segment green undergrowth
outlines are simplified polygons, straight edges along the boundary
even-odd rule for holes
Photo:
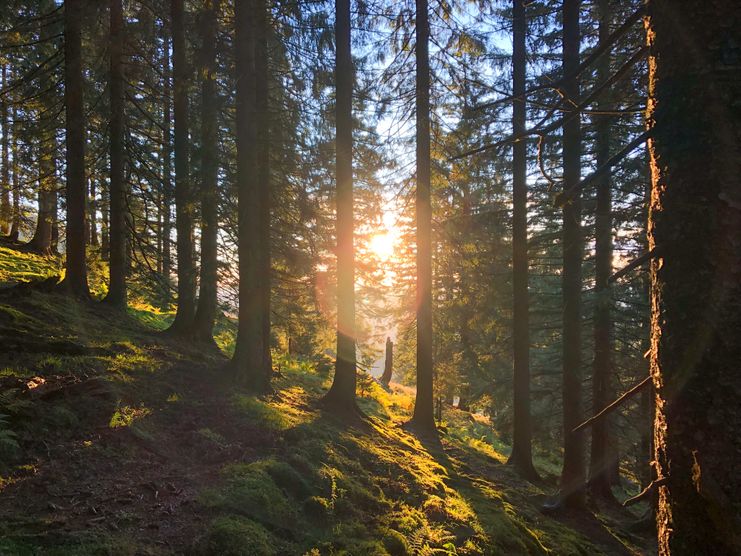
[[[300,362],[282,360],[282,375],[275,383],[276,394],[262,399],[235,394],[232,399],[233,406],[247,421],[274,432],[281,440],[270,450],[250,462],[224,465],[218,486],[203,490],[198,501],[209,510],[210,526],[195,545],[199,554],[376,554],[380,555],[485,554],[597,554],[601,551],[581,535],[542,515],[528,498],[543,494],[538,488],[521,481],[501,463],[503,456],[477,438],[475,443],[464,431],[482,431],[483,424],[456,410],[447,415],[448,429],[456,432],[444,435],[442,443],[421,440],[400,426],[409,416],[412,398],[404,391],[387,392],[374,382],[359,403],[368,418],[356,421],[337,418],[317,410],[317,401],[328,385],[329,377]],[[478,474],[471,466],[477,461],[485,461],[496,477]]]
[[[205,390],[188,390],[188,383],[173,384],[171,370],[185,366],[213,373],[203,380],[224,398],[228,420],[193,424],[194,436],[206,455],[217,453],[231,454],[217,465],[214,480],[200,486],[188,510],[198,514],[197,524],[177,550],[119,531],[77,531],[54,543],[46,536],[43,545],[20,535],[9,525],[0,526],[0,554],[167,554],[172,553],[238,555],[348,555],[601,554],[601,549],[577,531],[539,512],[545,491],[521,480],[504,463],[507,449],[485,419],[452,409],[444,410],[441,441],[416,437],[402,426],[410,416],[414,396],[405,388],[386,390],[373,380],[363,378],[359,406],[366,418],[340,418],[319,409],[319,401],[332,379],[326,365],[274,355],[276,374],[271,395],[256,397],[238,389],[229,378],[215,373],[225,358],[155,334],[168,326],[173,314],[136,300],[126,314],[116,314],[98,304],[82,304],[54,293],[27,291],[20,295],[0,294],[0,339],[15,347],[0,354],[0,493],[29,463],[28,453],[41,453],[44,438],[59,442],[76,437],[91,422],[114,431],[129,430],[137,439],[156,445],[164,433],[151,425],[154,408],[174,424],[193,418]],[[222,317],[216,331],[218,346],[228,354],[233,347],[235,323]],[[33,396],[33,390],[75,388],[74,396]],[[231,450],[236,440],[248,441],[249,449]],[[46,272],[42,264],[27,271],[40,276]]]

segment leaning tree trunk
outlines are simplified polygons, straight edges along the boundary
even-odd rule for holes
[[[122,0],[110,0],[110,39],[109,43],[110,65],[110,121],[109,125],[110,141],[110,174],[109,197],[110,206],[109,231],[109,260],[110,284],[106,301],[112,305],[121,308],[126,306],[127,300],[126,278],[127,262],[126,204],[125,197],[124,172],[124,121],[123,24]]]
[[[585,467],[583,434],[571,432],[582,420],[581,325],[581,298],[583,242],[581,227],[581,198],[578,192],[563,206],[563,274],[562,278],[563,298],[563,394],[564,461],[561,477],[561,502],[568,507],[582,507],[584,502],[586,471]],[[564,105],[567,112],[563,128],[563,171],[564,191],[580,182],[581,133],[579,117],[568,118],[568,108],[578,105],[579,81],[577,70],[579,63],[580,39],[579,12],[580,0],[563,0],[563,92],[566,98]]]
[[[354,264],[353,182],[352,167],[352,100],[353,70],[351,55],[351,21],[350,0],[336,0],[336,40],[337,50],[335,74],[336,86],[336,187],[337,209],[336,239],[337,243],[337,356],[333,384],[323,401],[340,409],[351,411],[355,410],[356,378]]]
[[[659,554],[741,554],[741,513],[738,498],[741,487],[741,411],[741,373],[741,193],[741,126],[739,65],[741,61],[741,5],[735,0],[650,0],[646,29],[650,49],[648,119],[652,134],[649,144],[652,178],[649,224],[649,248],[662,251],[651,263],[652,292],[651,369],[656,391],[655,455],[660,486],[657,519]]]
[[[65,102],[66,126],[66,209],[67,213],[66,232],[66,274],[64,280],[64,289],[76,297],[89,298],[87,277],[85,232],[86,228],[85,140],[83,92],[81,29],[83,14],[82,8],[84,0],[66,0],[64,8]]]
[[[177,275],[178,279],[177,290],[178,295],[176,315],[169,331],[175,334],[186,334],[192,329],[196,306],[195,302],[196,274],[194,261],[193,212],[193,202],[189,176],[189,153],[188,75],[185,25],[184,0],[171,0],[172,51],[173,55],[174,123],[175,192],[177,245]]]
[[[613,246],[612,241],[612,183],[611,174],[608,170],[597,183],[595,226],[595,302],[593,319],[594,333],[594,352],[592,382],[592,411],[596,416],[612,399],[610,384],[613,373],[613,330],[611,313],[612,293],[609,283],[612,267]],[[611,489],[614,452],[611,448],[617,440],[610,435],[610,418],[602,418],[592,426],[592,438],[590,454],[589,487],[592,496],[609,500],[614,498]],[[597,102],[596,129],[596,151],[597,167],[602,168],[610,158],[611,116],[606,116],[610,109],[610,98],[604,93]],[[609,23],[610,17],[609,0],[599,0],[599,40],[602,45],[610,35]],[[597,66],[598,83],[605,82],[610,76],[610,53],[604,53]]]
[[[217,299],[217,268],[218,197],[217,184],[218,162],[218,102],[216,80],[216,60],[217,16],[220,0],[206,0],[203,8],[201,24],[201,39],[202,43],[201,58],[201,224],[201,274],[198,301],[194,323],[193,333],[196,340],[213,344],[213,329],[216,315]]]
[[[417,172],[416,201],[417,282],[416,287],[417,309],[416,394],[414,410],[411,422],[413,426],[423,431],[435,431],[433,389],[433,333],[432,310],[432,242],[431,233],[432,221],[430,171],[430,83],[429,46],[430,29],[427,0],[416,0],[416,157]]]
[[[527,205],[527,146],[525,140],[513,143],[513,235],[512,239],[513,263],[513,400],[514,412],[512,453],[508,461],[527,479],[536,479],[537,475],[532,462],[532,433],[530,408],[529,327]],[[512,118],[514,135],[524,134],[526,127],[526,44],[527,26],[525,0],[513,0],[513,51],[512,58],[513,80],[513,95]]]

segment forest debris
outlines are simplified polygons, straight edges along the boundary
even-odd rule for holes
[[[640,502],[649,496],[657,488],[664,485],[668,482],[668,477],[662,477],[654,480],[645,487],[640,493],[635,496],[628,499],[623,502],[623,507],[627,507],[635,504]]]
[[[571,432],[575,433],[591,425],[608,414],[619,406],[623,402],[630,398],[641,390],[642,388],[651,383],[652,377],[648,376],[608,405],[595,415],[574,428]]]

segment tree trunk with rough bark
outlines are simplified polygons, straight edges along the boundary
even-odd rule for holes
[[[741,373],[741,169],[741,113],[737,105],[741,94],[739,71],[741,60],[741,5],[735,0],[650,0],[646,25],[649,48],[649,93],[647,117],[652,134],[649,144],[652,179],[649,224],[649,248],[661,247],[661,255],[651,261],[651,368],[656,394],[656,411],[654,429],[657,475],[660,480],[657,521],[659,554],[701,554],[728,555],[741,553],[741,507],[737,498],[741,489],[741,411]]]

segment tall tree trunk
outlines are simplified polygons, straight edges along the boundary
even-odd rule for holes
[[[336,226],[337,254],[337,355],[334,379],[330,390],[324,400],[344,410],[354,410],[356,406],[356,347],[355,324],[353,182],[352,165],[352,89],[354,76],[351,54],[351,21],[350,0],[335,0],[336,18],[336,65],[335,69],[336,91],[336,168],[337,222]]]
[[[8,235],[10,231],[12,215],[11,217],[10,190],[11,186],[10,179],[9,154],[9,132],[8,109],[7,94],[0,103],[0,125],[2,128],[2,154],[0,163],[2,167],[0,190],[0,235]],[[1,72],[3,89],[7,88],[7,65],[3,63]]]
[[[66,230],[66,273],[64,282],[65,290],[76,297],[89,298],[87,276],[85,230],[86,218],[85,141],[81,36],[81,25],[84,14],[82,8],[84,0],[66,0],[64,8],[65,100],[66,128],[66,209],[67,213]]]
[[[163,49],[164,103],[163,107],[164,117],[163,125],[162,170],[162,204],[161,209],[163,226],[161,230],[162,252],[162,275],[164,283],[163,290],[163,304],[165,308],[169,307],[170,301],[171,274],[172,270],[171,259],[171,217],[172,195],[172,169],[171,128],[172,124],[171,103],[171,95],[172,91],[171,83],[170,46],[169,36],[165,30],[163,41]]]
[[[29,248],[38,253],[47,255],[52,253],[52,230],[56,208],[55,192],[57,187],[56,170],[54,155],[56,149],[55,122],[51,121],[51,115],[55,110],[55,97],[48,93],[41,97],[40,113],[46,112],[45,121],[40,121],[35,134],[38,138],[38,164],[39,176],[38,199],[38,212],[34,232],[28,244]],[[54,34],[59,32],[58,26],[44,25],[40,31],[40,40],[44,42],[51,41]],[[44,0],[40,8],[40,13],[47,14],[56,9],[56,4],[54,0]],[[53,87],[49,79],[43,83],[48,87]]]
[[[595,225],[595,302],[593,319],[594,325],[594,353],[592,383],[592,409],[594,416],[612,400],[610,383],[613,373],[613,330],[611,313],[612,303],[612,293],[608,280],[612,272],[613,245],[612,240],[612,180],[609,170],[597,184]],[[613,460],[612,448],[617,440],[610,433],[610,418],[596,421],[592,428],[589,476],[589,488],[592,496],[610,500],[615,498],[611,492]],[[611,128],[609,116],[604,115],[610,108],[609,96],[604,93],[597,102],[596,131],[596,164],[599,169],[609,160]],[[610,24],[611,14],[608,0],[598,0],[600,44],[607,40],[610,34]],[[605,52],[597,64],[597,79],[600,84],[610,77],[610,54]]]
[[[570,432],[582,421],[581,322],[581,298],[583,242],[581,227],[581,197],[578,193],[563,208],[563,401],[564,459],[561,480],[562,503],[568,507],[582,507],[584,503],[584,487],[586,476],[583,434]],[[580,0],[563,0],[563,72],[564,78],[563,91],[566,98],[565,110],[578,104],[579,90],[579,78],[576,74],[579,65],[580,37],[579,14]],[[566,120],[563,126],[563,165],[564,191],[580,182],[581,133],[579,116]]]
[[[94,176],[89,176],[89,215],[88,219],[89,231],[88,236],[90,245],[98,248],[99,244],[97,229],[97,211],[96,190]]]
[[[171,12],[173,67],[174,111],[175,201],[176,205],[177,257],[178,296],[176,316],[169,330],[173,334],[186,334],[192,329],[195,313],[195,297],[196,275],[194,262],[193,213],[193,202],[189,176],[189,144],[188,82],[189,74],[186,55],[184,0],[170,0]]]
[[[105,180],[101,180],[101,199],[100,203],[101,209],[101,259],[105,261],[109,260],[110,253],[109,232],[109,215],[110,211],[109,192],[108,186]]]
[[[217,183],[218,165],[217,147],[218,143],[218,95],[216,83],[216,58],[217,16],[220,0],[205,0],[202,13],[201,30],[202,49],[201,54],[201,182],[201,273],[199,294],[193,332],[196,340],[213,343],[213,328],[216,316],[217,300],[217,263],[218,201]]]
[[[271,181],[270,160],[271,144],[270,125],[268,32],[269,28],[268,16],[269,12],[268,3],[264,0],[257,0],[256,65],[256,95],[258,138],[258,168],[259,190],[261,259],[259,272],[262,291],[261,299],[262,327],[262,345],[263,351],[262,370],[268,378],[272,375],[271,333],[271,201]]]
[[[110,0],[110,39],[109,43],[110,57],[110,121],[109,125],[110,139],[110,182],[109,197],[110,201],[109,256],[110,284],[106,301],[112,305],[121,308],[126,306],[127,300],[126,274],[127,268],[127,250],[126,207],[124,177],[124,87],[123,60],[123,21],[122,0]]]
[[[738,370],[741,357],[741,162],[739,53],[741,41],[741,6],[737,1],[651,0],[648,4],[647,35],[650,48],[648,122],[652,132],[649,147],[652,175],[652,187],[649,223],[649,248],[661,247],[661,255],[652,261],[651,371],[656,391],[655,450],[658,477],[665,482],[659,489],[658,525],[659,554],[707,554],[722,555],[741,554],[741,514],[737,500],[741,488],[739,436],[741,429],[741,375]]]
[[[12,198],[13,202],[12,209],[12,221],[9,236],[12,241],[18,241],[20,233],[21,223],[21,187],[19,155],[20,157],[19,132],[20,126],[18,120],[18,116],[17,105],[13,105],[13,131],[12,135],[13,141],[13,148],[12,167],[13,171],[12,178]]]
[[[269,374],[265,373],[263,337],[262,290],[260,267],[261,261],[260,212],[260,189],[258,165],[258,129],[256,113],[257,92],[255,59],[256,41],[256,13],[258,9],[256,0],[237,0],[235,4],[235,46],[237,78],[236,98],[238,210],[239,300],[239,324],[235,351],[232,363],[239,380],[252,390],[259,392],[269,389]]]
[[[530,407],[529,326],[528,260],[527,213],[527,146],[525,141],[518,141],[513,144],[513,235],[512,241],[513,257],[513,372],[514,415],[512,452],[509,461],[527,479],[536,479],[537,475],[532,462],[532,432]],[[512,57],[513,79],[513,135],[524,134],[526,127],[526,43],[527,29],[526,8],[523,0],[513,0],[513,53]]]
[[[431,227],[432,219],[430,177],[430,86],[429,41],[430,32],[427,0],[416,0],[416,148],[417,182],[416,193],[417,293],[417,314],[416,393],[414,412],[411,421],[414,427],[424,431],[435,431],[433,391],[433,344],[432,301],[432,270]]]

